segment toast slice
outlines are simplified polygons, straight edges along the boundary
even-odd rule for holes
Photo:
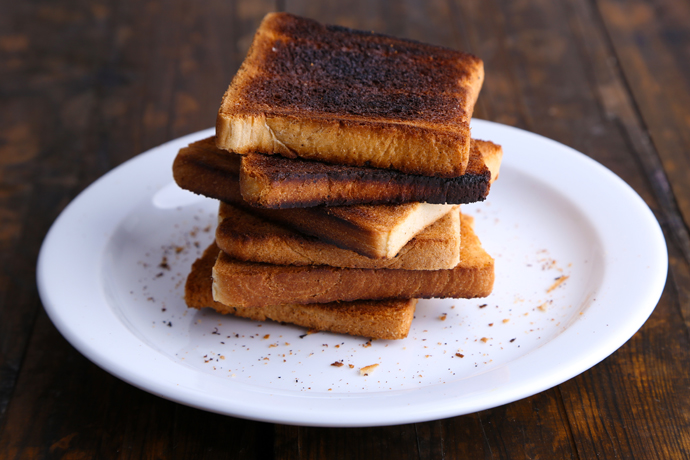
[[[239,160],[236,155],[219,155],[217,150],[208,139],[191,144],[180,151],[173,164],[173,175],[179,186],[188,190],[238,206],[245,210],[288,226],[308,235],[314,236],[326,242],[371,258],[393,258],[405,244],[426,227],[453,210],[457,205],[410,203],[398,205],[361,205],[357,206],[298,208],[277,210],[251,207],[243,200],[239,186],[239,179],[236,173],[239,169]]]
[[[289,323],[313,329],[381,339],[401,339],[407,336],[412,322],[417,299],[371,301],[337,302],[321,304],[305,304],[261,306],[252,308],[244,308],[222,304],[213,300],[211,271],[220,251],[213,243],[194,264],[185,285],[185,299],[188,307],[198,309],[209,307],[223,314],[230,314],[259,321],[271,320]]]
[[[336,268],[322,265],[308,266],[287,266],[238,261],[221,252],[213,269],[213,296],[216,301],[248,308],[281,303],[320,303],[366,299],[451,297],[456,298],[467,298],[484,297],[491,293],[494,280],[494,261],[483,249],[472,229],[471,218],[463,216],[461,228],[462,233],[460,262],[454,269],[429,271],[419,270],[366,269]]]
[[[373,33],[326,25],[285,13],[270,13],[262,21],[246,58],[224,95],[216,122],[217,144],[219,148],[242,154],[255,152],[317,160],[327,163],[392,169],[407,173],[431,176],[455,177],[464,173],[469,158],[471,117],[484,77],[483,62],[475,56],[449,49]]]
[[[434,203],[462,204],[471,202],[473,198],[482,199],[488,193],[490,184],[498,177],[502,156],[501,146],[485,141],[474,141],[466,174],[457,178],[443,179],[399,173],[380,169],[336,166],[301,160],[287,160],[280,157],[251,154],[244,156],[230,155],[215,146],[215,138],[208,138],[196,142],[180,150],[173,164],[174,177],[179,186],[196,193],[227,201],[223,196],[235,196],[234,176],[242,175],[240,187],[244,200],[253,206],[276,208],[300,207],[321,204],[335,206],[361,204],[370,200],[382,200],[391,204],[415,201]],[[258,157],[259,161],[251,160]]]
[[[488,141],[472,140],[469,161],[464,174],[454,178],[432,177],[406,174],[391,170],[325,164],[325,163],[251,153],[241,157],[240,188],[243,197],[250,205],[278,209],[324,205],[330,206],[416,202],[462,204],[483,201],[489,193],[490,185],[498,176],[503,153],[501,146]]]
[[[219,224],[216,231],[216,241],[219,247],[232,258],[243,261],[260,262],[281,265],[327,265],[332,267],[377,269],[382,268],[416,270],[427,270],[450,269],[458,264],[460,256],[460,215],[459,210],[452,211],[425,229],[405,245],[393,259],[373,259],[358,254],[350,250],[342,249],[261,218],[229,204],[221,203],[219,211]]]

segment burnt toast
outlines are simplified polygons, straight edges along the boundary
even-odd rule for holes
[[[464,173],[469,159],[470,141],[470,120],[484,77],[483,62],[475,56],[446,48],[337,26],[323,25],[315,21],[285,13],[270,13],[263,20],[244,61],[223,97],[216,124],[216,141],[219,148],[241,154],[258,153],[316,160],[326,163],[391,169],[411,174],[445,177],[456,177]]]
[[[234,177],[240,176],[240,191],[245,201],[252,206],[274,208],[306,207],[320,205],[333,206],[367,204],[396,204],[415,201],[431,203],[464,204],[483,200],[489,192],[491,183],[498,177],[503,152],[501,146],[487,141],[474,140],[467,171],[463,176],[446,179],[399,173],[394,171],[371,168],[347,167],[297,159],[289,160],[280,157],[255,154],[231,155],[217,148],[213,137],[195,142],[180,150],[173,164],[173,175],[179,186],[193,192],[225,201],[224,196],[235,197]]]
[[[297,159],[288,159],[278,156],[252,153],[241,156],[240,173],[240,188],[243,198],[253,206],[279,209],[325,205],[332,206],[367,204],[395,204],[413,202],[464,204],[483,201],[489,193],[491,183],[497,178],[503,153],[501,146],[491,142],[472,139],[468,165],[463,175],[452,178],[444,178],[406,174],[391,170],[326,164],[320,162]]]

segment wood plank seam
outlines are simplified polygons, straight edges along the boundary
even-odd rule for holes
[[[683,219],[669,180],[663,167],[660,156],[641,114],[640,108],[635,101],[632,89],[620,64],[616,48],[605,21],[601,14],[597,0],[590,0],[593,21],[599,22],[599,28],[602,32],[602,39],[615,61],[609,60],[605,69],[598,70],[608,73],[605,77],[613,82],[618,103],[611,97],[601,97],[607,117],[616,119],[625,134],[631,149],[634,153],[661,208],[660,224],[670,230],[666,232],[672,237],[681,250],[685,259],[690,263],[690,235],[687,224]],[[595,77],[600,88],[605,84],[601,80],[601,73],[595,70]]]

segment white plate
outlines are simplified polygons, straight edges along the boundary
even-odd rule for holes
[[[303,328],[269,322],[258,323],[205,311],[187,310],[183,301],[184,280],[191,264],[212,239],[217,204],[178,189],[171,178],[171,163],[179,148],[212,134],[212,129],[193,134],[148,151],[108,173],[78,196],[58,218],[43,243],[38,265],[39,293],[54,324],[79,351],[110,373],[142,389],[177,402],[215,412],[269,422],[319,426],[371,426],[419,422],[470,413],[530,396],[578,375],[615,351],[640,328],[658,302],[667,276],[667,254],[663,235],[652,213],[636,193],[613,173],[575,150],[534,134],[487,121],[473,120],[473,136],[503,144],[505,153],[501,174],[486,202],[462,207],[476,219],[476,230],[488,252],[496,258],[495,292],[485,300],[420,300],[409,338],[398,341],[375,341],[328,333],[306,335]],[[380,364],[369,376],[359,376],[359,367]],[[342,359],[344,367],[329,365]]]

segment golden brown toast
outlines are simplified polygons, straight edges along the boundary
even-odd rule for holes
[[[241,157],[240,188],[243,197],[250,205],[278,209],[324,205],[331,206],[366,204],[394,204],[410,202],[465,204],[484,200],[489,193],[490,185],[498,175],[503,152],[501,146],[488,141],[472,140],[469,161],[464,174],[454,178],[443,178],[406,174],[391,170],[326,164],[319,162],[250,153]]]
[[[289,323],[313,329],[381,339],[401,339],[407,337],[412,322],[417,299],[397,300],[338,302],[319,304],[303,304],[263,306],[251,308],[245,308],[229,306],[213,300],[211,271],[220,251],[213,243],[193,265],[185,286],[185,299],[188,307],[198,309],[209,307],[223,314],[230,314],[259,321],[271,320]]]
[[[382,268],[416,270],[428,270],[449,269],[458,265],[460,254],[460,215],[458,210],[449,213],[425,229],[403,247],[396,257],[389,259],[374,259],[346,250],[294,231],[225,203],[221,203],[219,211],[219,223],[216,233],[216,241],[219,247],[232,258],[243,261],[260,262],[281,265],[326,265],[345,268]]]
[[[483,62],[477,57],[449,49],[373,33],[326,25],[285,13],[270,13],[262,21],[246,58],[223,98],[216,122],[217,144],[219,148],[242,154],[255,152],[316,160],[328,163],[381,168],[428,176],[455,177],[463,174],[469,158],[470,140],[470,120],[484,77]]]
[[[213,269],[213,296],[216,301],[248,308],[285,303],[320,303],[366,299],[451,297],[456,298],[468,298],[483,297],[491,294],[494,278],[494,261],[483,249],[472,229],[471,218],[463,216],[460,262],[455,268],[448,270],[410,270],[337,268],[322,265],[308,266],[288,266],[238,261],[221,252]]]
[[[236,155],[215,155],[212,147],[208,139],[191,144],[180,151],[173,164],[173,176],[180,187],[238,206],[250,212],[283,224],[337,246],[371,258],[393,258],[405,244],[426,227],[457,207],[453,205],[418,203],[409,203],[398,205],[361,205],[357,206],[298,208],[280,210],[251,207],[245,202],[240,193],[238,176],[239,160]]]

